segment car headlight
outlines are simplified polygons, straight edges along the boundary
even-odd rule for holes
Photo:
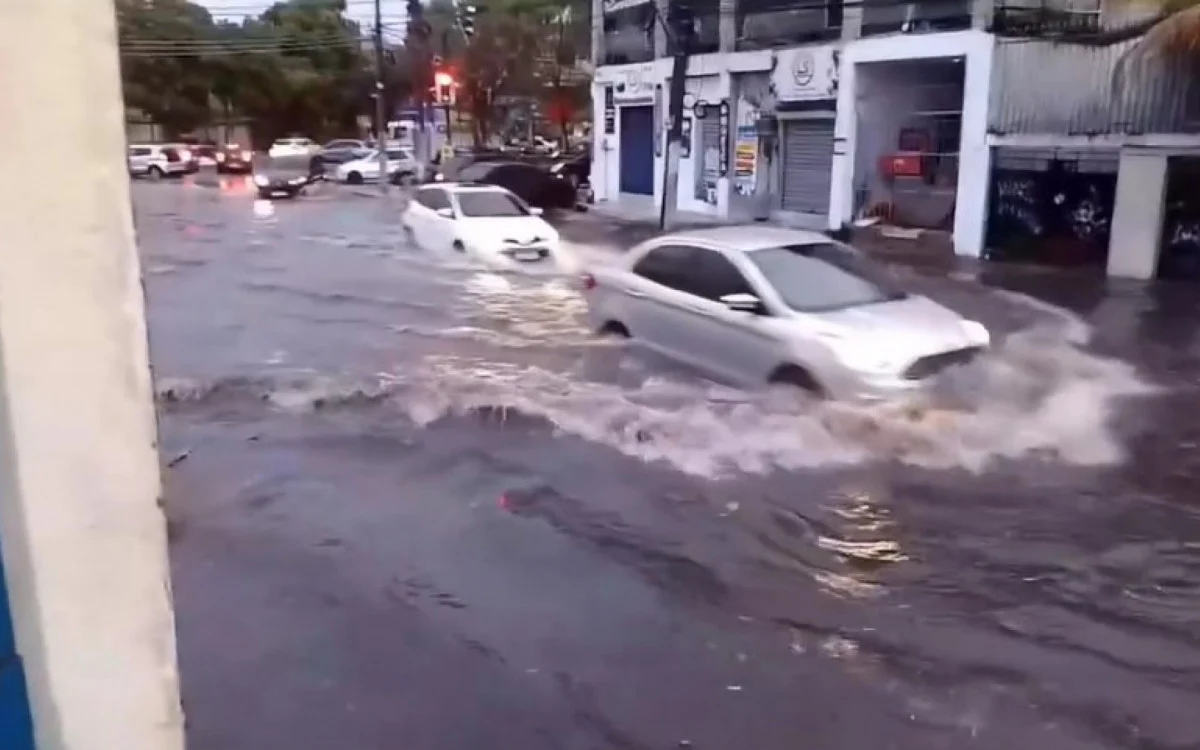
[[[964,320],[962,323],[962,328],[968,339],[973,344],[979,346],[988,346],[990,343],[990,333],[986,327],[980,322],[972,320]]]
[[[844,342],[834,348],[835,355],[840,362],[850,369],[873,374],[886,374],[898,371],[902,364],[897,357],[886,352],[881,352],[878,347],[870,345],[860,345]]]
[[[253,176],[253,180],[254,184],[260,187],[266,187],[269,183],[269,179],[263,175],[257,174]]]

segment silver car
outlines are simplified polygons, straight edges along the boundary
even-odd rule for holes
[[[582,277],[591,323],[599,331],[630,337],[660,353],[744,386],[783,381],[825,396],[850,399],[881,398],[920,389],[945,368],[967,362],[990,344],[990,334],[982,324],[966,319],[927,298],[905,292],[860,253],[821,234],[760,226],[732,226],[663,235],[638,245],[615,265],[594,268]]]

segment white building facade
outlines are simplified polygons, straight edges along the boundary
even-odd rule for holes
[[[1168,78],[1154,102],[1114,100],[1115,62],[1126,47],[1096,49],[1062,44],[1061,27],[1092,29],[1130,19],[1103,16],[1098,0],[1055,0],[1062,8],[1005,7],[991,0],[922,0],[903,5],[887,0],[851,4],[836,0],[691,0],[697,23],[697,45],[687,70],[683,148],[677,209],[732,221],[763,219],[816,229],[836,229],[863,217],[944,234],[960,256],[1010,257],[1013,244],[1029,251],[1055,232],[1074,236],[1066,244],[1096,248],[1032,260],[1097,263],[1115,275],[1153,277],[1160,240],[1168,161],[1200,147],[1184,130],[1190,87]],[[593,47],[595,60],[593,184],[597,201],[658,207],[662,198],[667,96],[672,65],[658,13],[665,15],[665,0],[595,0]],[[1061,200],[1054,153],[1086,143],[1090,151],[1107,149],[1112,173],[1095,185],[1083,180],[1075,202]],[[1031,209],[1010,197],[1013,191],[1028,193],[1033,179],[1044,220],[1012,218]],[[1054,216],[1056,208],[1094,216],[1090,223]],[[1144,81],[1125,81],[1130,90],[1146,91]],[[1148,138],[1145,126],[1166,131]]]

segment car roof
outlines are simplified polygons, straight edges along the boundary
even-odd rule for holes
[[[755,224],[719,226],[668,233],[655,238],[656,244],[673,241],[721,245],[727,249],[748,252],[786,245],[811,245],[831,242],[829,237],[819,232]]]
[[[440,187],[448,190],[451,192],[501,192],[508,193],[509,191],[501,186],[476,183],[465,183],[452,182],[448,183],[438,183],[433,185],[425,186],[433,188]]]

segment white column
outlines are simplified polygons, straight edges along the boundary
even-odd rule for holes
[[[989,183],[991,150],[987,140],[988,113],[994,51],[994,41],[990,34],[972,33],[965,58],[964,93],[961,116],[961,133],[953,241],[956,255],[979,257],[983,251]]]
[[[24,659],[38,750],[181,750],[183,743],[166,543],[140,274],[131,219],[113,1],[8,0],[0,4],[0,28],[5,32],[0,51],[0,142],[5,143],[5,179],[0,182],[0,444],[0,531],[18,651]]]
[[[1160,152],[1138,150],[1126,148],[1121,152],[1109,249],[1107,273],[1112,276],[1140,279],[1152,279],[1156,273],[1161,237],[1168,162],[1168,156]]]
[[[836,110],[834,154],[831,171],[831,189],[828,228],[836,229],[853,220],[856,141],[858,120],[857,113],[857,69],[854,62],[844,56],[840,63]]]

